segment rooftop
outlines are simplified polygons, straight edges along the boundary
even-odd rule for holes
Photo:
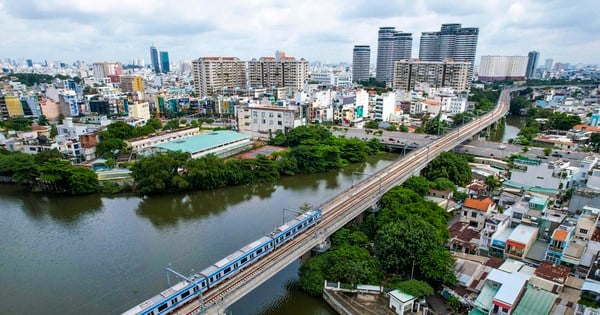
[[[553,235],[552,234],[552,239],[558,241],[562,241],[564,242],[566,240],[570,230],[565,228],[563,229],[559,228],[555,229]]]
[[[513,314],[518,315],[544,315],[549,314],[558,296],[545,290],[535,288],[528,284],[526,290],[522,297]]]
[[[397,289],[393,290],[394,291],[389,292],[390,296],[391,296],[400,301],[403,303],[409,302],[409,301],[414,299],[417,298],[413,296],[405,293]]]
[[[464,207],[465,207],[478,210],[485,212],[487,212],[490,205],[494,204],[494,203],[489,197],[482,200],[467,198],[464,203]]]
[[[536,268],[535,275],[544,279],[559,283],[564,283],[569,275],[570,271],[569,267],[554,264],[548,261],[543,261],[537,269]]]
[[[528,244],[531,239],[536,235],[538,230],[537,227],[530,226],[522,224],[519,224],[513,231],[510,235],[508,239],[508,241],[512,241],[521,244]]]
[[[496,269],[493,269],[489,274],[487,279],[497,283],[501,283],[501,286],[497,293],[494,297],[494,299],[500,302],[505,303],[512,306],[516,301],[518,297],[521,290],[529,279],[531,276],[517,272],[509,273]]]
[[[204,150],[228,143],[240,141],[249,138],[246,135],[231,131],[226,131],[222,130],[220,131],[215,131],[172,141],[159,144],[152,146],[155,147],[165,149],[171,151],[181,151],[191,153]]]

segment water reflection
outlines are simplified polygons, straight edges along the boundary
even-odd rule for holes
[[[156,195],[143,198],[136,209],[138,215],[148,219],[156,228],[175,227],[181,221],[185,221],[198,219],[212,215],[218,214],[233,206],[251,200],[254,196],[262,200],[269,199],[276,189],[273,183],[263,183],[259,184],[229,187],[213,191],[206,191],[165,195]]]
[[[75,225],[84,215],[88,215],[96,212],[104,208],[100,194],[81,196],[51,195],[22,191],[20,199],[23,204],[22,210],[28,217],[36,219],[42,219],[47,215],[55,221],[68,225]]]

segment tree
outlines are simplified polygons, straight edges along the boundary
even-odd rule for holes
[[[31,130],[32,120],[28,118],[22,117],[18,117],[14,118],[9,118],[5,121],[4,126],[5,128],[9,130],[22,131],[27,131]]]
[[[47,126],[49,122],[46,116],[44,115],[40,115],[38,118],[37,123],[38,125],[43,126]]]
[[[11,176],[13,180],[19,183],[24,183],[29,182],[33,180],[38,176],[38,171],[37,166],[33,155],[17,152],[19,153],[15,153],[4,155],[0,155],[0,174],[7,176]]]
[[[165,130],[174,130],[179,128],[179,123],[180,123],[178,119],[174,118],[168,121],[165,124],[162,129]]]
[[[364,124],[364,128],[373,129],[378,129],[379,127],[379,122],[371,120],[372,121],[369,121]]]
[[[430,296],[434,294],[434,290],[427,282],[418,280],[411,279],[406,281],[401,282],[394,284],[394,287],[407,294],[417,297],[421,297]]]
[[[146,126],[150,126],[151,127],[156,131],[156,130],[160,130],[162,127],[162,122],[157,118],[151,118],[146,122]]]
[[[134,133],[135,127],[128,124],[123,121],[117,121],[108,125],[106,130],[100,133],[100,140],[115,139],[119,139],[124,140],[129,139],[135,136]]]
[[[65,191],[69,191],[69,186],[68,181],[71,175],[71,170],[72,166],[68,161],[56,158],[50,158],[39,167],[40,176],[39,177],[40,181],[48,184],[53,185],[59,189]]]
[[[65,115],[61,113],[57,116],[57,120],[58,124],[63,124],[64,118],[65,120]]]
[[[57,149],[54,149],[50,150],[46,150],[39,152],[33,156],[36,164],[41,165],[53,158],[60,159],[64,159],[64,155]]]
[[[53,124],[52,123],[49,135],[51,139],[53,139],[58,135],[58,131],[56,126],[57,125]]]
[[[439,156],[430,162],[422,171],[422,175],[429,180],[433,181],[439,178],[447,178],[454,183],[461,186],[468,184],[472,178],[472,173],[467,161],[465,159],[453,152],[442,152]]]
[[[543,150],[543,152],[545,156],[549,156],[551,154],[552,150],[553,149],[549,147],[545,147]]]
[[[127,147],[125,143],[122,139],[116,138],[110,138],[105,140],[101,140],[96,147],[96,155],[103,157],[113,157],[113,158]]]
[[[141,194],[148,194],[162,192],[170,192],[183,190],[188,188],[189,182],[178,173],[178,169],[184,165],[185,161],[189,158],[189,154],[174,152],[156,154],[149,157],[142,157],[132,168],[132,175],[135,180],[135,190]]]
[[[394,125],[390,125],[385,129],[388,131],[397,131],[397,127]]]
[[[107,158],[104,164],[107,169],[111,169],[115,167],[116,163],[115,159],[112,157],[108,157],[110,158]]]
[[[510,103],[510,107],[509,111],[514,115],[519,115],[521,114],[521,110],[526,109],[530,106],[530,104],[526,97],[522,96],[515,96],[517,97],[512,97]]]
[[[408,127],[404,124],[401,124],[399,128],[399,131],[402,132],[409,132],[409,131]]]
[[[99,185],[97,175],[94,171],[88,168],[84,167],[72,167],[68,180],[68,189],[72,195],[78,195],[95,193],[99,190]]]
[[[598,152],[600,149],[600,133],[593,133],[590,138],[590,144],[592,147],[594,151]]]
[[[527,146],[523,146],[522,149],[523,153],[527,153],[529,151],[529,147]]]
[[[486,185],[488,185],[490,191],[494,191],[496,189],[500,187],[500,183],[499,179],[492,175],[488,176],[487,176],[485,180]]]
[[[405,181],[402,185],[403,189],[404,188],[410,189],[421,196],[425,196],[428,193],[429,189],[429,181],[425,178],[421,176],[412,176],[412,177]]]
[[[434,189],[439,190],[448,190],[455,191],[457,187],[457,185],[447,178],[437,178],[431,183],[431,187]]]
[[[375,250],[377,257],[381,258],[381,265],[385,271],[398,274],[406,273],[410,274],[414,267],[419,268],[423,259],[430,253],[432,249],[439,247],[442,243],[435,233],[431,233],[433,227],[422,220],[410,218],[406,220],[390,222],[381,227],[375,238]]]

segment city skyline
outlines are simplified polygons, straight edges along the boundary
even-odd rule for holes
[[[582,1],[567,5],[559,1],[494,1],[488,2],[468,1],[449,3],[442,1],[424,1],[409,3],[355,1],[350,5],[343,1],[327,2],[264,1],[258,4],[238,2],[200,4],[194,1],[180,1],[175,4],[169,4],[158,1],[105,1],[99,6],[80,1],[37,0],[19,1],[0,0],[0,25],[5,34],[0,57],[35,61],[56,60],[72,62],[76,60],[125,62],[135,59],[143,59],[149,64],[148,47],[153,44],[169,52],[171,61],[192,60],[202,56],[234,56],[244,60],[273,55],[276,50],[282,50],[295,57],[326,62],[351,62],[353,45],[370,45],[373,52],[377,50],[377,34],[379,27],[388,26],[413,34],[412,57],[417,57],[421,33],[437,30],[443,23],[457,23],[480,29],[476,64],[482,55],[526,55],[530,51],[539,51],[541,59],[551,58],[559,62],[596,64],[600,61],[595,53],[600,47],[600,40],[595,36],[600,30],[600,25],[595,18],[595,7],[593,1]],[[371,54],[371,65],[375,64],[375,54]]]

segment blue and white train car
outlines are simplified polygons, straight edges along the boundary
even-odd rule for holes
[[[178,283],[150,299],[143,302],[122,314],[125,315],[160,315],[169,313],[205,291],[210,289],[237,272],[250,265],[260,258],[305,230],[316,224],[322,217],[322,210],[311,210],[299,216],[279,227],[268,235],[261,238],[245,246],[239,250],[222,259],[199,273],[192,276],[189,280],[193,282],[186,281],[182,281]]]
[[[271,237],[264,236],[259,239],[247,245],[241,249],[221,260],[200,272],[201,274],[206,275],[209,284],[209,288],[214,286],[227,278],[245,266],[250,264],[264,255],[273,248]]]
[[[312,210],[304,213],[292,220],[279,227],[271,233],[274,243],[274,247],[277,247],[281,244],[286,242],[291,239],[296,235],[301,232],[307,229],[318,222],[321,218],[322,214],[322,210]]]

